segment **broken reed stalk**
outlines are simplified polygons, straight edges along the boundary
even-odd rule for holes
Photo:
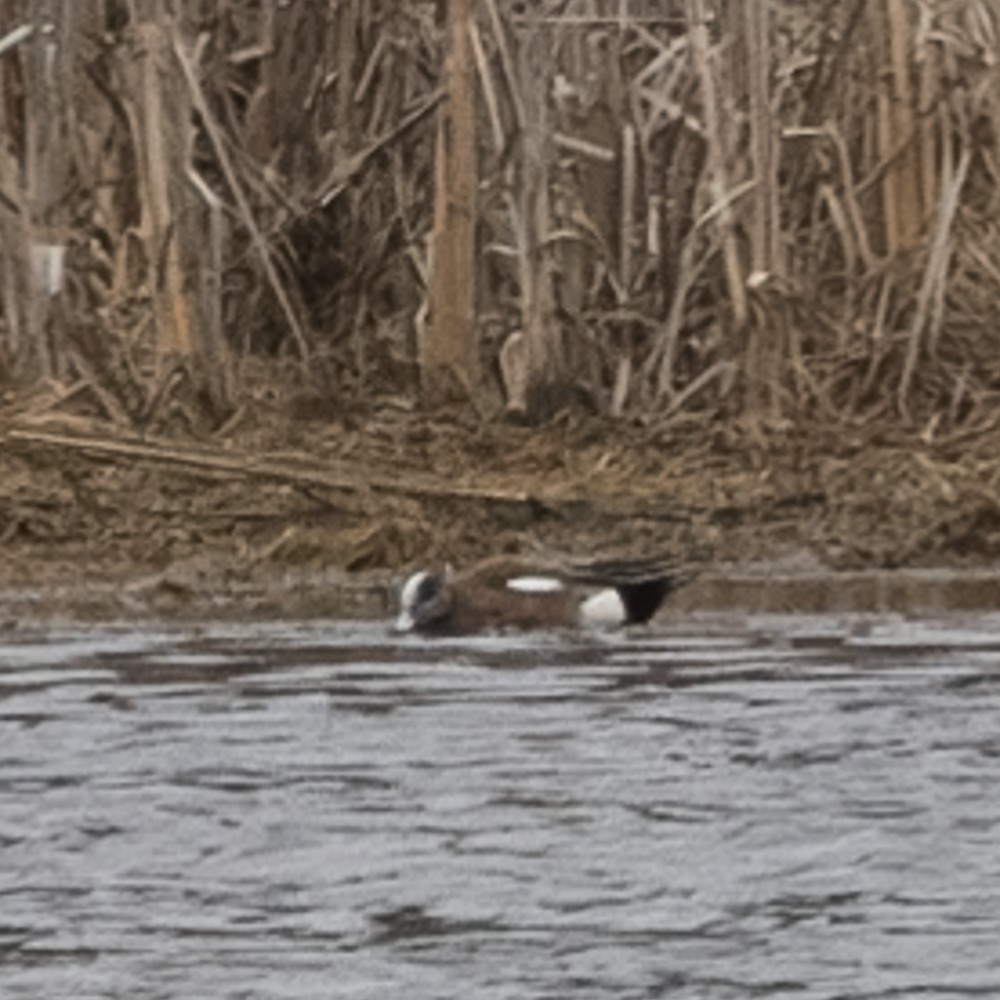
[[[57,206],[64,179],[68,174],[68,146],[63,141],[65,118],[56,81],[56,63],[60,55],[52,32],[44,30],[48,12],[42,0],[33,0],[29,7],[33,32],[26,42],[25,91],[32,96],[33,106],[24,119],[25,158],[26,169],[23,182],[26,236],[24,245],[28,275],[28,295],[25,305],[26,332],[33,349],[42,378],[54,378],[61,368],[60,351],[51,336],[56,320],[55,302],[45,275],[53,264],[50,256],[66,245],[62,213]]]
[[[749,159],[754,184],[746,224],[749,231],[749,283],[762,283],[769,281],[779,262],[775,258],[771,226],[775,222],[772,209],[774,174],[768,82],[769,69],[768,6],[759,0],[744,0],[739,65],[732,65],[730,89],[739,88],[742,83],[748,94]],[[764,315],[764,309],[756,302],[746,325],[744,419],[757,439],[762,434],[763,411],[768,386],[772,402],[776,398],[782,358],[776,357],[777,365],[767,363],[772,359],[766,357],[774,339],[781,334],[774,317]]]
[[[925,342],[936,343],[940,331],[941,309],[934,307],[941,299],[947,278],[948,264],[952,249],[954,221],[972,158],[970,146],[966,141],[952,176],[944,179],[933,237],[917,299],[917,305],[908,335],[908,344],[897,396],[900,412],[907,420],[911,419],[909,400],[911,386],[919,357]]]
[[[475,237],[478,176],[477,169],[474,52],[469,28],[470,12],[469,0],[447,0],[447,51],[445,69],[447,99],[439,109],[435,160],[435,193],[432,265],[429,296],[430,326],[422,342],[420,364],[425,390],[440,399],[459,393],[474,401],[479,380],[475,319],[476,297]]]
[[[300,358],[304,363],[309,359],[311,352],[308,338],[302,324],[293,307],[274,262],[270,246],[257,223],[221,134],[220,129],[208,105],[194,68],[179,35],[175,34],[173,40],[173,49],[188,86],[194,107],[198,110],[230,192],[236,203],[241,219],[246,227],[272,289],[297,346]]]
[[[551,392],[564,378],[561,332],[555,322],[552,281],[553,267],[553,249],[548,240],[553,229],[551,206],[551,158],[549,110],[545,96],[523,82],[538,77],[543,60],[540,51],[546,40],[540,28],[530,18],[527,28],[518,39],[522,106],[526,116],[524,132],[518,145],[520,161],[515,168],[519,176],[521,195],[518,215],[523,228],[522,239],[518,246],[521,287],[521,320],[525,343],[527,398],[529,414],[539,416],[551,398]]]
[[[503,70],[513,114],[515,128],[519,131],[525,127],[526,114],[520,91],[517,72],[508,42],[506,30],[498,9],[496,0],[486,0],[486,7],[489,17],[493,35]]]
[[[846,218],[850,224],[849,229],[845,228],[846,241],[856,249],[860,259],[860,265],[866,274],[874,273],[878,268],[878,261],[872,248],[866,219],[859,203],[855,175],[847,145],[842,133],[835,123],[829,121],[824,127],[824,133],[828,136],[836,151],[839,170],[839,188]]]
[[[223,305],[222,282],[226,235],[227,230],[222,199],[215,193],[192,166],[188,173],[188,179],[203,201],[208,217],[209,243],[209,260],[207,266],[200,267],[197,284],[202,328],[198,341],[206,383],[216,414],[230,413],[234,405],[235,381],[230,351],[226,341],[223,325]]]
[[[713,204],[717,206],[727,288],[729,292],[733,326],[738,333],[745,329],[748,316],[748,307],[740,252],[736,241],[735,224],[729,201],[729,187],[727,166],[729,145],[719,113],[719,96],[715,69],[716,61],[709,43],[707,15],[704,0],[687,0],[686,5],[694,66],[700,84],[708,158],[706,171]]]
[[[137,36],[139,102],[136,108],[137,141],[148,255],[152,265],[151,284],[154,290],[154,317],[160,330],[158,347],[160,356],[190,357],[193,350],[192,316],[186,290],[181,252],[183,217],[179,187],[184,181],[190,138],[190,105],[173,88],[165,95],[164,90],[174,78],[166,62],[168,50],[164,26],[155,20],[140,25]]]
[[[883,179],[883,200],[886,222],[886,247],[890,256],[913,245],[922,232],[924,215],[919,174],[919,156],[917,110],[910,76],[912,43],[908,12],[905,0],[883,0],[872,5],[872,12],[887,58],[889,72],[883,73],[879,94],[880,123],[879,140],[883,156],[898,144],[903,144]]]
[[[635,130],[631,124],[626,124],[621,131],[621,159],[622,181],[621,216],[619,242],[619,295],[620,303],[624,301],[631,286],[633,271],[633,251],[634,211],[637,194],[637,167]]]

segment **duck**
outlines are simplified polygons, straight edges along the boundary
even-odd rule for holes
[[[399,593],[399,611],[392,630],[397,633],[463,634],[487,630],[528,630],[584,627],[608,629],[648,623],[671,593],[688,580],[691,575],[656,559],[540,562],[502,555],[487,559],[458,574],[448,567],[444,571],[416,570],[405,579]]]

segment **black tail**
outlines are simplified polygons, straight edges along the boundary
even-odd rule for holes
[[[634,582],[624,582],[616,584],[616,589],[622,600],[626,615],[626,624],[645,624],[655,615],[668,595],[676,589],[679,581],[672,576],[662,576]]]
[[[695,577],[698,573],[693,566],[678,566],[675,561],[665,557],[652,556],[635,558],[557,559],[550,557],[550,564],[558,567],[558,571],[569,579],[594,586],[615,588],[621,599],[626,613],[626,624],[644,624],[654,616],[668,596]]]

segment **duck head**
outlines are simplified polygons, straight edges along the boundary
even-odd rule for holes
[[[448,573],[438,574],[422,570],[411,575],[405,582],[400,593],[400,611],[394,625],[394,631],[399,632],[420,631],[446,619],[452,608],[452,593]]]

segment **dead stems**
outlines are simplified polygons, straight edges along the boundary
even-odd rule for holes
[[[1000,287],[999,165],[1000,73],[994,57],[1000,14],[988,0],[916,5],[897,0],[661,1],[564,0],[453,2],[449,29],[435,0],[239,5],[216,0],[59,5],[6,0],[0,17],[0,384],[42,378],[92,390],[60,395],[66,409],[90,399],[112,423],[144,424],[179,392],[223,421],[237,407],[247,358],[300,359],[302,379],[327,396],[420,392],[420,355],[452,316],[446,360],[481,414],[544,415],[571,404],[626,419],[699,412],[738,417],[757,437],[824,406],[826,420],[898,419],[948,435],[983,417],[1000,387],[995,300]],[[448,160],[434,181],[434,146],[451,151]]]

